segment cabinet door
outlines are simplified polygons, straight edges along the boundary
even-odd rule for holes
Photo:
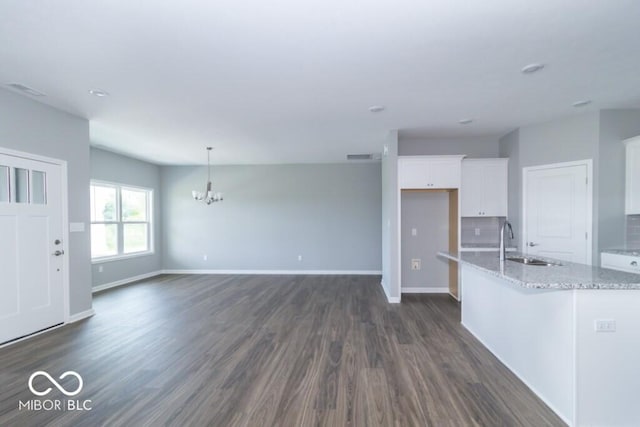
[[[399,169],[398,174],[400,188],[407,189],[440,189],[459,188],[460,184],[461,166],[461,159],[458,157],[453,159],[443,158],[408,157],[399,159],[398,164]]]
[[[461,202],[461,216],[468,217],[482,216],[483,204],[483,188],[484,184],[483,171],[483,165],[477,162],[467,162],[463,161],[462,166]]]
[[[625,212],[628,215],[640,214],[640,140],[630,143],[628,143],[626,147],[626,182],[625,191],[626,195]]]
[[[455,188],[459,188],[461,179],[461,163],[460,159],[450,160],[452,159],[435,159],[429,161],[429,179],[431,186],[428,188],[438,188],[442,189]]]
[[[398,160],[398,176],[400,188],[407,189],[422,189],[431,188],[430,183],[429,162],[423,159],[404,158]]]
[[[487,162],[482,169],[482,179],[483,197],[482,216],[503,217],[507,216],[508,183],[507,162],[503,161],[497,161],[495,162]]]

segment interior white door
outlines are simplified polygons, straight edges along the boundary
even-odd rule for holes
[[[591,214],[587,164],[573,164],[571,165],[552,165],[525,169],[524,215],[525,219],[525,252],[584,264],[591,264],[590,253],[589,227]]]
[[[64,322],[63,251],[62,239],[61,166],[15,156],[0,154],[0,344]]]

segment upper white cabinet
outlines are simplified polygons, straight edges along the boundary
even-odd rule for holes
[[[398,171],[399,187],[402,189],[440,189],[459,188],[461,181],[461,161],[464,156],[457,155],[455,156],[403,156],[398,159]]]
[[[625,209],[625,214],[630,215],[640,214],[640,136],[626,140],[625,142],[626,148],[626,160]]]
[[[507,217],[508,201],[508,159],[504,158],[497,159],[466,159],[462,161],[461,209],[461,216],[466,217]]]

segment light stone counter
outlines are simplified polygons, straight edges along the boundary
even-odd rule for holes
[[[615,270],[562,261],[543,257],[535,256],[537,258],[563,264],[559,266],[540,266],[528,265],[506,260],[502,269],[497,252],[469,252],[465,251],[460,253],[438,252],[438,255],[473,267],[496,277],[506,280],[524,288],[541,289],[594,289],[617,290],[640,290],[640,274],[627,273]],[[511,252],[506,256],[528,256],[515,252]]]

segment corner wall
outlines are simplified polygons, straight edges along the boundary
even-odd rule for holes
[[[68,204],[69,222],[85,223],[85,232],[70,232],[68,245],[70,289],[70,315],[78,314],[91,309],[90,231],[89,222],[89,124],[87,120],[68,114],[25,97],[0,88],[0,145],[7,148],[66,161],[68,168]]]
[[[398,283],[399,262],[398,227],[399,222],[398,213],[398,133],[396,129],[387,135],[385,146],[388,154],[382,156],[382,215],[382,284],[389,302],[400,302],[400,283]]]
[[[162,270],[161,202],[160,177],[160,167],[149,163],[96,148],[91,148],[90,154],[91,160],[91,179],[106,181],[121,184],[149,188],[153,190],[153,227],[155,252],[153,254],[118,260],[104,261],[92,264],[93,287],[113,283]],[[99,266],[103,266],[103,271],[99,272]]]

